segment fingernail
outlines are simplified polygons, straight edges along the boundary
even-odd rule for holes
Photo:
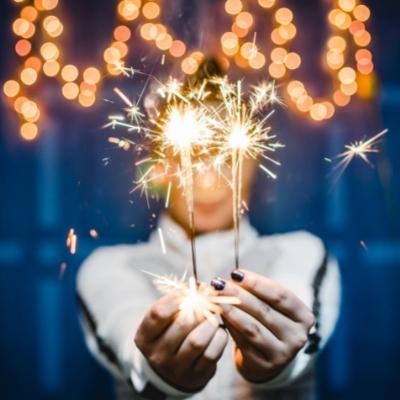
[[[225,287],[226,282],[222,279],[218,278],[213,278],[215,279],[212,279],[210,284],[214,287],[215,290],[222,291]]]
[[[234,281],[241,282],[244,278],[244,273],[241,271],[236,269],[231,272],[231,277]]]

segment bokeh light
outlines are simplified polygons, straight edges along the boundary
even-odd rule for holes
[[[355,81],[356,77],[356,73],[354,69],[350,67],[344,67],[339,71],[338,76],[339,80],[344,84],[350,84]]]
[[[183,56],[184,55],[186,51],[186,47],[185,43],[180,40],[174,40],[169,50],[170,54],[174,57],[178,58]]]
[[[78,99],[79,102],[81,106],[86,107],[91,107],[95,102],[96,98],[94,94],[84,95],[86,94],[80,93]]]
[[[15,51],[18,55],[22,57],[28,55],[31,51],[32,47],[31,42],[25,39],[21,39],[19,40],[18,40],[15,46]]]
[[[6,96],[11,98],[17,96],[20,90],[20,85],[17,81],[13,80],[9,80],[5,82],[3,86],[3,91]]]
[[[248,12],[241,12],[236,16],[235,21],[236,25],[240,28],[246,30],[250,28],[253,24],[254,20],[252,14]]]
[[[279,23],[283,25],[286,25],[290,23],[293,19],[293,14],[291,10],[288,8],[285,7],[278,9],[275,14],[275,20]]]
[[[66,82],[62,87],[62,93],[65,98],[69,100],[72,100],[78,97],[79,93],[79,87],[76,83],[72,82]]]
[[[268,71],[272,78],[274,78],[278,79],[283,77],[286,73],[286,69],[285,65],[272,62],[269,66]]]
[[[189,56],[182,60],[181,64],[181,68],[184,73],[188,75],[192,75],[193,74],[197,71],[199,64],[197,60],[192,56]]]
[[[46,61],[43,65],[43,71],[45,75],[49,77],[53,77],[57,75],[59,73],[60,69],[60,64],[56,61]]]
[[[34,69],[38,74],[42,67],[42,62],[39,57],[34,56],[30,56],[32,57],[27,58],[24,63],[24,65],[27,69],[29,67]]]
[[[75,66],[70,64],[64,66],[61,71],[61,76],[63,80],[67,82],[71,82],[77,79],[79,74],[78,68]]]
[[[156,46],[161,50],[167,50],[172,46],[173,40],[172,36],[170,34],[166,33],[161,33],[161,34],[157,36],[156,42]]]
[[[122,0],[118,5],[118,12],[122,18],[126,20],[131,21],[135,19],[139,16],[139,9],[141,5],[141,1],[139,0]]]
[[[27,122],[23,124],[22,123],[20,130],[21,137],[25,140],[29,141],[33,140],[37,137],[38,133],[38,128],[36,124],[31,122]]]
[[[45,42],[40,48],[40,53],[45,60],[50,61],[54,61],[59,57],[60,53],[59,49],[58,48],[54,43],[50,42]]]
[[[31,22],[33,22],[37,19],[38,15],[38,12],[36,8],[32,6],[25,6],[21,11],[20,16],[21,14],[21,18],[25,19]]]
[[[356,5],[356,0],[338,0],[338,4],[339,6],[343,11],[350,12],[353,10]]]
[[[326,118],[327,114],[327,110],[326,106],[322,103],[315,103],[311,106],[310,111],[310,116],[313,120],[317,121],[321,121]]]
[[[159,5],[155,2],[148,2],[143,5],[142,10],[143,16],[148,19],[154,19],[158,17],[160,13],[160,9]]]
[[[20,74],[20,78],[21,80],[24,84],[29,86],[34,84],[36,82],[38,75],[37,71],[34,69],[29,67],[23,69]]]
[[[240,13],[243,8],[243,4],[242,1],[238,0],[227,0],[225,3],[225,10],[228,14],[235,15]]]
[[[264,53],[257,52],[256,55],[249,60],[249,65],[254,69],[261,69],[265,64],[266,60],[264,55],[262,54]]]
[[[291,52],[287,54],[287,56],[285,62],[286,67],[291,70],[294,70],[300,67],[301,63],[301,59],[300,55],[294,52]]]
[[[125,42],[129,40],[131,36],[131,31],[127,26],[123,25],[119,25],[114,29],[113,36],[116,41],[120,41]]]
[[[96,85],[100,80],[101,78],[101,74],[99,70],[97,68],[93,67],[88,67],[83,73],[83,78],[85,82],[92,85]]]
[[[354,17],[358,20],[363,22],[367,21],[370,17],[370,11],[368,7],[365,5],[361,4],[356,6],[353,12]]]
[[[43,21],[43,27],[47,34],[52,37],[58,37],[63,31],[63,25],[57,17],[51,15],[46,17]]]
[[[261,7],[266,8],[270,8],[274,6],[276,2],[276,0],[258,0],[258,3]]]

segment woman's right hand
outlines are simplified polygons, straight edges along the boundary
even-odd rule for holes
[[[194,392],[202,389],[215,374],[217,362],[222,355],[228,339],[226,331],[219,327],[214,326],[205,319],[201,321],[190,321],[186,318],[179,315],[179,298],[173,294],[168,294],[156,301],[144,317],[137,331],[135,338],[135,343],[147,360],[152,368],[167,382],[179,390],[186,392]]]

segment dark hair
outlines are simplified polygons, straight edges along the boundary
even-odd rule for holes
[[[212,101],[217,101],[220,99],[219,92],[219,86],[217,82],[212,80],[212,78],[222,78],[225,76],[225,72],[221,64],[216,57],[208,57],[203,60],[199,66],[195,74],[187,76],[185,78],[182,89],[184,96],[194,88],[202,85],[204,81],[206,81],[204,91],[208,93],[207,100]],[[159,105],[159,113],[158,118],[162,118],[165,114],[168,104],[166,100],[162,100]],[[174,105],[180,105],[184,102],[177,96],[174,100]]]
[[[205,80],[207,81],[205,88],[206,91],[210,93],[209,98],[211,100],[218,100],[218,95],[219,89],[217,83],[212,81],[213,80],[209,78],[222,78],[227,74],[219,60],[215,56],[211,56],[204,59],[199,66],[195,74],[186,77],[184,84],[184,90],[189,90],[194,87],[202,85]]]
[[[211,56],[204,59],[199,66],[195,74],[192,76],[187,77],[186,82],[192,84],[198,84],[207,79],[213,77],[223,77],[226,73],[226,72],[219,61],[216,57]]]

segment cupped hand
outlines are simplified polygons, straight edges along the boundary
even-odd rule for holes
[[[236,344],[235,355],[235,362],[239,371],[247,380],[255,382],[266,382],[279,374],[305,345],[307,341],[309,331],[314,323],[314,316],[310,309],[292,292],[276,282],[259,274],[245,270],[236,270],[231,273],[232,279],[226,282],[220,279],[213,280],[211,285],[220,290],[221,295],[236,296],[241,300],[239,305],[224,305],[222,317]]]
[[[156,301],[144,317],[137,331],[135,338],[135,343],[147,360],[152,368],[168,383],[174,387],[185,392],[194,392],[203,388],[216,372],[216,365],[223,352],[226,345],[228,336],[225,330],[212,324],[206,320],[197,320],[191,321],[179,315],[179,298],[173,294],[168,294]]]

